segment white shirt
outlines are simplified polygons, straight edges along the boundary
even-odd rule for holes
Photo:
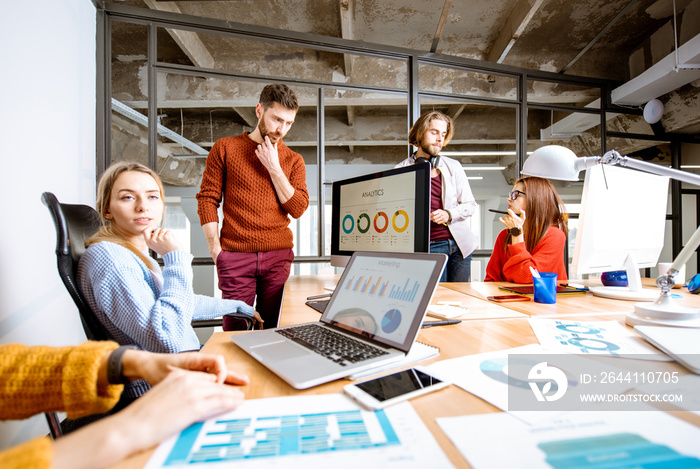
[[[478,239],[471,230],[467,219],[473,215],[477,207],[476,203],[462,165],[459,161],[441,155],[437,167],[442,175],[442,200],[443,208],[451,213],[453,219],[447,226],[464,258],[471,254],[477,248]],[[415,164],[415,159],[411,155],[395,167],[403,167]]]

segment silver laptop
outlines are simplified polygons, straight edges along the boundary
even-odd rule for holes
[[[417,336],[447,260],[445,254],[417,253],[355,252],[346,267],[319,322],[232,335],[233,342],[296,389],[303,389],[345,377],[358,372],[405,358]]]

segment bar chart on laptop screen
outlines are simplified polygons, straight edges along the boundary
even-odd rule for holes
[[[327,312],[328,319],[398,343],[403,343],[412,326],[435,264],[433,260],[409,259],[356,258],[349,273],[338,286],[336,300]]]
[[[385,298],[394,299],[407,302],[411,302],[415,301],[417,293],[420,291],[421,285],[418,281],[408,278],[402,283],[396,283],[390,284],[390,280],[386,280],[381,276],[375,279],[371,276],[366,276],[352,277],[348,279],[343,288],[349,291]]]

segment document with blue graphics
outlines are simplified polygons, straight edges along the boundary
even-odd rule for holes
[[[671,415],[657,410],[641,411],[602,412],[592,410],[588,412],[571,412],[557,419],[536,425],[529,425],[506,413],[494,413],[457,417],[437,418],[438,424],[474,469],[507,468],[546,468],[550,469],[571,468],[604,469],[613,468],[700,468],[700,429]]]
[[[146,469],[206,468],[289,467],[362,467],[403,468],[452,467],[450,462],[410,404],[406,402],[379,411],[366,411],[341,393],[328,395],[303,396],[248,400],[237,410],[194,424],[160,445],[147,464]]]

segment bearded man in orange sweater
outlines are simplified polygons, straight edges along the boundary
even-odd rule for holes
[[[197,195],[199,216],[211,255],[217,268],[223,298],[240,300],[252,305],[257,296],[256,308],[263,320],[265,328],[277,327],[284,286],[289,276],[293,257],[293,235],[288,226],[290,222],[289,216],[299,218],[307,209],[309,202],[304,161],[301,155],[289,149],[282,141],[293,123],[299,106],[294,91],[282,83],[264,86],[256,110],[258,123],[254,131],[234,137],[225,137],[215,142],[207,158],[199,193]],[[223,199],[224,218],[220,233],[217,210]]]

